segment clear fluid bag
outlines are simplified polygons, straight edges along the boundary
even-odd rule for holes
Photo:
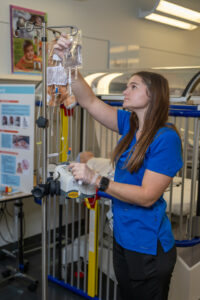
[[[67,38],[69,42],[69,47],[63,50],[62,55],[63,56],[59,56],[55,48],[57,41],[56,39],[49,43],[48,48],[48,56],[47,79],[47,104],[50,106],[57,106],[63,104],[67,108],[71,109],[76,105],[76,101],[71,89],[72,81],[72,77],[71,75],[74,71],[76,75],[78,68],[82,67],[82,55],[81,34],[79,30],[77,33],[73,35],[67,34]]]

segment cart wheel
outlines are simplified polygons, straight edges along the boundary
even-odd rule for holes
[[[38,284],[36,281],[35,283],[31,283],[28,287],[28,290],[32,292],[36,291]]]
[[[7,269],[8,270],[2,271],[2,276],[5,278],[10,276],[11,274],[11,270]]]

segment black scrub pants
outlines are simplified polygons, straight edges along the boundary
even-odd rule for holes
[[[118,283],[117,300],[168,300],[168,294],[170,281],[176,260],[176,248],[175,246],[165,254],[162,247],[158,240],[157,254],[156,256],[127,250],[123,248],[114,240],[113,245],[113,264],[115,273]]]

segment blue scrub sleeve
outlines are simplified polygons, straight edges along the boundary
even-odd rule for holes
[[[131,113],[123,110],[118,109],[117,113],[118,123],[119,134],[122,135],[126,134],[129,131],[130,127],[130,117]]]
[[[159,173],[172,177],[174,177],[179,170],[180,170],[183,165],[182,156],[182,152],[181,141],[178,135],[175,130],[168,128],[156,136],[150,146],[147,152],[146,169]]]

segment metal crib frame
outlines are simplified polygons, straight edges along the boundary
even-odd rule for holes
[[[48,201],[52,206],[54,213],[55,213],[56,202],[59,206],[57,209],[57,218],[55,215],[52,228],[48,222],[49,234],[53,227],[54,232],[51,241],[52,248],[49,252],[49,279],[54,282],[82,296],[87,299],[103,299],[110,300],[109,296],[112,288],[113,299],[116,299],[116,281],[112,276],[110,265],[112,250],[109,243],[105,243],[102,229],[105,225],[104,221],[105,213],[104,201],[99,200],[100,212],[100,216],[99,221],[101,225],[99,229],[99,287],[95,297],[90,297],[88,294],[86,281],[88,277],[87,272],[87,255],[85,250],[87,243],[87,231],[81,234],[81,221],[83,217],[86,223],[88,219],[88,213],[87,209],[84,216],[81,216],[80,212],[84,205],[77,199],[69,200],[62,197],[58,199],[54,198]],[[197,213],[194,217],[191,212],[195,210],[195,198],[200,196],[195,194],[196,186],[198,154],[199,150],[198,148],[199,126],[200,111],[198,111],[198,106],[175,105],[170,107],[170,114],[171,118],[182,117],[186,123],[182,124],[185,129],[183,135],[183,139],[187,140],[187,132],[189,117],[194,118],[194,132],[193,143],[192,170],[190,202],[191,202],[190,215],[188,222],[188,227],[187,240],[183,239],[176,240],[177,247],[183,247],[192,246],[200,243],[200,235],[196,230],[194,224],[199,222],[199,210],[197,207]],[[110,149],[110,141],[117,141],[117,136],[115,137],[112,133],[106,131],[104,140],[105,144],[105,149],[99,154],[103,156],[107,156]],[[83,119],[85,131],[83,133],[83,150],[95,150],[95,144],[92,149],[88,149],[87,129],[89,122],[86,117],[87,112],[84,112],[84,119]],[[180,224],[183,223],[183,192],[181,198],[181,203],[179,220]],[[60,256],[61,249],[64,245],[65,253],[62,257],[65,257],[65,263],[59,259],[58,264],[56,258]],[[78,276],[75,280],[74,275],[75,270],[78,274],[83,271],[85,277],[82,279]],[[110,199],[109,195],[98,192],[98,196],[104,199]],[[183,145],[183,157],[187,158],[187,144]],[[65,240],[60,236],[62,231],[60,227],[65,226]],[[184,165],[181,175],[184,183],[186,164]],[[83,252],[83,270],[81,267],[81,262],[76,257],[82,257]],[[120,101],[109,103],[115,106],[121,106]],[[76,235],[74,226],[77,221],[78,234]],[[102,145],[102,138],[97,136],[99,144]],[[107,270],[103,265],[103,259],[106,260]],[[68,214],[71,210],[72,215],[70,221]],[[110,285],[110,277],[115,285],[113,286]],[[69,232],[69,223],[72,225],[71,232]],[[61,216],[60,206],[62,206],[63,215]],[[94,133],[90,133],[91,138],[94,139]],[[71,243],[68,239],[68,233],[71,233],[70,237]],[[102,275],[106,273],[107,278],[105,280]],[[76,209],[78,212],[76,221],[75,215]],[[69,265],[69,274],[65,273]],[[112,238],[111,235],[108,235],[108,240]],[[184,184],[181,187],[184,192]],[[85,229],[89,225],[85,223]],[[101,134],[102,129],[98,128]],[[196,204],[199,206],[199,199]],[[56,224],[60,224],[58,229]],[[48,208],[49,213],[52,210]],[[93,128],[95,131],[95,124]],[[170,213],[169,217],[172,217]],[[68,275],[70,279],[68,281]],[[56,238],[58,234],[58,239]]]

